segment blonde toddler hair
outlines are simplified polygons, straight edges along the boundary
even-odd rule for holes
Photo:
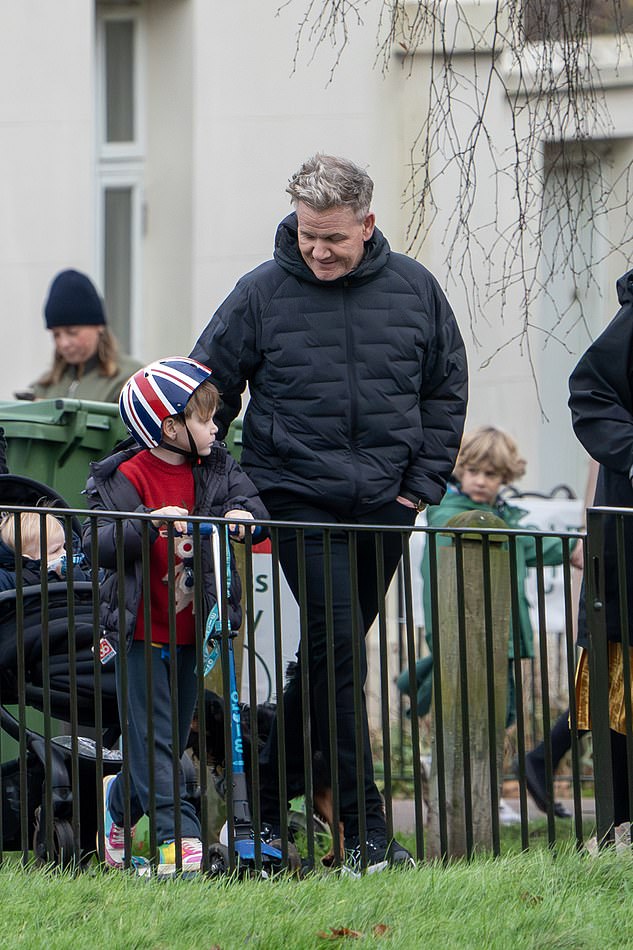
[[[19,516],[22,555],[27,558],[37,560],[41,559],[40,536],[40,524],[43,516],[35,512],[22,512]],[[12,513],[6,513],[0,525],[0,537],[7,546],[15,551],[16,543],[16,516]],[[59,520],[48,513],[45,517],[46,523],[46,536],[49,547],[63,543],[65,535],[63,527]]]
[[[523,475],[526,469],[526,463],[519,453],[517,443],[508,433],[491,426],[482,426],[465,435],[462,441],[454,471],[459,480],[465,468],[488,467],[496,472],[502,479],[503,483],[507,484]]]

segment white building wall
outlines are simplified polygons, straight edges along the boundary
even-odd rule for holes
[[[364,25],[351,25],[349,46],[332,78],[333,50],[327,42],[317,51],[303,47],[292,72],[300,5],[274,6],[254,0],[217,4],[202,0],[146,0],[140,6],[144,17],[145,232],[142,239],[142,315],[136,355],[145,360],[189,350],[212,313],[242,274],[271,256],[276,225],[290,208],[284,185],[303,159],[318,149],[343,154],[367,165],[376,185],[374,202],[378,223],[396,250],[404,250],[411,207],[403,202],[411,146],[425,114],[428,51],[417,52],[411,73],[395,55],[386,77],[376,63],[376,17],[381,4],[363,6]],[[8,399],[48,366],[52,347],[42,323],[42,305],[50,279],[61,267],[74,266],[97,275],[97,191],[95,183],[94,4],[91,0],[5,0],[0,6],[0,308],[5,358],[0,379],[0,399]],[[435,273],[453,305],[466,339],[471,369],[471,399],[468,424],[494,423],[513,432],[529,462],[525,488],[547,490],[564,480],[582,494],[585,461],[575,442],[559,386],[546,385],[556,371],[563,380],[589,338],[578,334],[569,352],[553,342],[546,353],[537,345],[532,353],[546,417],[541,413],[532,368],[517,344],[503,349],[485,369],[481,364],[519,328],[520,290],[511,290],[502,325],[498,300],[475,307],[476,325],[470,328],[467,303],[474,300],[473,289],[446,266],[445,228],[459,189],[453,171],[437,184],[438,214],[423,243],[419,258]],[[625,62],[617,73],[605,71],[612,119],[608,174],[613,184],[613,209],[601,224],[613,234],[623,230],[629,213],[621,204],[628,184],[621,174],[631,156],[633,136],[630,96],[633,70]],[[615,279],[630,266],[631,239],[616,254],[609,254],[602,264],[595,326],[602,326],[616,310]],[[493,189],[493,166],[482,150],[477,172],[481,185],[472,220],[489,222]],[[510,143],[509,111],[499,85],[490,114],[495,144]],[[486,282],[486,253],[475,259],[472,281],[480,286]],[[502,208],[511,208],[511,181],[504,182],[499,199]],[[546,303],[536,302],[534,322],[547,321]],[[461,68],[473,70],[471,53],[465,41]],[[490,58],[484,49],[478,65],[484,71]],[[485,2],[470,6],[481,18]]]
[[[14,389],[24,388],[49,365],[53,348],[43,328],[42,304],[51,279],[59,269],[71,265],[94,274],[94,238],[93,19],[92,4],[81,0],[4,0],[0,8],[0,317],[2,328],[2,359],[0,377],[0,399],[11,399]]]
[[[470,392],[467,429],[484,424],[495,425],[508,431],[517,439],[533,470],[538,456],[538,405],[530,364],[516,345],[498,349],[520,330],[521,289],[515,286],[507,295],[503,323],[501,316],[501,300],[492,296],[485,290],[492,266],[492,281],[501,277],[501,245],[491,263],[487,246],[491,246],[495,235],[494,217],[497,207],[511,209],[513,205],[513,185],[510,178],[496,179],[492,154],[482,146],[477,153],[477,184],[469,221],[470,231],[477,231],[477,241],[471,239],[472,268],[460,269],[466,258],[466,233],[463,226],[455,228],[450,221],[456,210],[461,184],[459,166],[453,162],[445,166],[446,158],[437,154],[432,163],[433,190],[436,212],[427,216],[432,222],[425,235],[420,256],[436,275],[446,292],[457,316],[467,348],[470,374]],[[429,109],[428,90],[430,50],[423,47],[409,64],[410,78],[403,83],[403,96],[407,99],[405,141],[414,142]],[[476,68],[482,76],[489,68],[490,52],[484,45],[479,56],[474,58],[470,39],[466,37],[468,45],[454,63],[455,71],[467,78],[460,85],[454,111],[460,111],[468,129],[472,126],[473,110],[479,108],[473,87]],[[487,115],[488,131],[498,153],[512,146],[509,115],[499,86],[492,91],[493,103]],[[532,470],[529,477],[532,487],[535,474]],[[485,368],[481,365],[492,357],[492,362]],[[446,261],[450,252],[453,256],[450,264]]]
[[[375,26],[370,9],[365,27],[353,31],[350,50],[329,84],[332,51],[324,48],[308,66],[303,52],[296,74],[291,75],[298,11],[291,5],[276,12],[276,7],[253,0],[237,0],[230,4],[212,4],[197,0],[194,108],[194,266],[193,327],[195,337],[240,276],[271,256],[277,223],[291,210],[285,188],[288,180],[304,159],[318,150],[344,155],[366,165],[375,182],[375,207],[379,225],[396,247],[400,243],[401,202],[400,155],[397,111],[392,104],[399,88],[393,73],[384,80],[379,69],[373,69]]]
[[[592,269],[593,285],[584,286],[570,275],[555,229],[545,238],[543,251],[554,254],[556,278],[544,280],[545,294],[532,293],[529,316],[531,328],[528,341],[522,335],[524,287],[516,280],[508,285],[502,313],[501,297],[490,290],[501,285],[503,258],[517,246],[510,227],[517,214],[512,173],[513,151],[512,118],[502,82],[493,81],[475,169],[477,187],[470,217],[472,264],[471,273],[459,274],[466,248],[464,227],[451,230],[450,219],[455,210],[460,187],[460,168],[454,162],[442,173],[443,159],[436,155],[431,166],[437,210],[422,249],[422,260],[429,265],[444,286],[462,327],[469,355],[470,393],[467,428],[491,423],[512,433],[528,462],[527,474],[517,487],[527,491],[547,491],[564,482],[580,496],[584,495],[588,458],[574,436],[567,404],[569,374],[592,339],[618,309],[614,280],[629,268],[633,249],[631,227],[625,245],[613,250],[610,244],[626,231],[628,178],[622,173],[633,157],[630,111],[625,115],[633,73],[628,67],[616,73],[605,68],[607,106],[613,123],[607,130],[596,125],[597,144],[605,154],[601,164],[603,195],[593,195],[598,206],[607,204],[609,211],[595,219],[586,200],[579,232],[570,252],[593,247],[595,264]],[[484,91],[490,68],[489,26],[493,23],[493,0],[474,0],[446,6],[445,41],[454,46],[453,67],[461,79],[451,109],[451,122],[460,128],[472,129],[474,111],[479,108],[474,86]],[[417,48],[411,62],[411,78],[403,83],[405,142],[413,143],[427,114],[431,47]],[[542,248],[527,233],[523,249],[526,270],[536,269],[543,280],[544,262],[538,258]],[[579,309],[575,306],[558,328],[556,309],[568,308],[575,295],[584,298],[588,319],[575,321]],[[607,39],[594,54],[607,65],[613,59],[614,43]],[[546,142],[534,155],[534,167],[528,174],[542,178]],[[479,37],[478,55],[473,54],[473,37]],[[459,21],[450,19],[450,9],[459,10]],[[495,166],[507,168],[505,176],[496,174]],[[503,72],[504,61],[497,56],[497,68]],[[538,232],[538,220],[531,220],[531,227]],[[496,226],[493,219],[497,209],[501,209]],[[497,237],[507,229],[505,242]]]
[[[147,145],[145,169],[145,229],[143,237],[143,281],[142,322],[138,351],[139,358],[149,360],[163,356],[189,354],[192,345],[191,324],[193,234],[192,188],[194,43],[192,5],[188,0],[153,0],[147,5],[145,42],[146,62],[144,99],[146,111]]]

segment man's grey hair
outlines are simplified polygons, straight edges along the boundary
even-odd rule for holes
[[[325,211],[337,207],[349,207],[360,221],[369,213],[373,191],[373,182],[366,171],[351,161],[343,158],[318,153],[306,161],[292,177],[286,190],[291,196],[293,206],[301,202],[318,211]]]

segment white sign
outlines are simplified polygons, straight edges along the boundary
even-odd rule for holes
[[[526,509],[527,513],[519,527],[534,527],[543,531],[564,532],[582,531],[584,520],[584,503],[582,499],[563,497],[543,497],[528,494],[508,499],[510,503]],[[548,634],[562,634],[565,630],[564,572],[561,566],[544,566],[543,573],[545,600],[546,626]],[[538,601],[537,572],[535,568],[529,568],[525,588],[530,607],[530,617],[534,631],[538,630]]]
[[[276,698],[275,679],[275,625],[273,591],[273,561],[269,543],[264,542],[253,548],[252,562],[253,566],[254,639],[256,663],[257,702],[261,703]],[[281,569],[279,567],[280,614],[278,625],[281,637],[282,660],[284,675],[288,662],[295,660],[299,642],[299,612],[298,607]],[[241,692],[243,701],[249,702],[248,652],[245,648],[243,660]],[[245,606],[245,594],[241,603]]]

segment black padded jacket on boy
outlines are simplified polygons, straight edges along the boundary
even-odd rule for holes
[[[210,454],[193,467],[195,502],[193,514],[221,518],[230,509],[246,509],[257,520],[268,519],[268,514],[252,482],[223,446],[215,444]],[[120,465],[141,449],[134,448],[123,450],[91,464],[86,490],[89,508],[102,511],[147,512],[134,486],[119,470]],[[119,619],[116,530],[116,520],[101,515],[97,520],[99,567],[106,569],[106,578],[101,586],[100,617],[103,634],[114,651],[118,651],[119,633]],[[128,648],[132,641],[142,592],[142,523],[140,519],[123,519],[125,597],[125,636]],[[216,602],[213,560],[209,539],[201,538],[204,619]],[[238,629],[241,622],[241,583],[232,554],[229,608],[229,617],[232,629]],[[87,558],[91,557],[92,519],[87,519],[83,528],[83,545]],[[150,548],[159,531],[149,522]]]

